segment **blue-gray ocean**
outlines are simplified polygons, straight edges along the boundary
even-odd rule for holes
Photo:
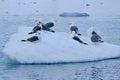
[[[58,19],[58,23],[56,25],[54,29],[57,31],[60,31],[69,32],[69,28],[67,24],[69,22],[74,21],[78,27],[81,34],[85,36],[87,36],[87,34],[86,32],[89,27],[95,27],[97,32],[101,35],[105,42],[108,42],[113,44],[120,45],[120,15],[100,16],[79,17],[70,17],[68,18],[60,17],[56,15],[44,15],[40,14],[42,15],[24,15],[18,16],[20,15],[6,16],[0,16],[0,80],[120,80],[120,60],[119,56],[115,59],[103,60],[99,61],[87,62],[78,63],[58,64],[44,64],[28,65],[14,64],[11,60],[6,57],[2,51],[7,41],[9,40],[10,36],[16,32],[18,27],[23,26],[33,27],[36,25],[35,24],[34,20],[40,18],[41,18],[43,22],[47,22],[53,18],[57,18]],[[93,54],[91,53],[90,53],[91,55]]]

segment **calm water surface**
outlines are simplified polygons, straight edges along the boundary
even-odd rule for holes
[[[67,24],[69,22],[74,21],[77,25],[79,27],[79,31],[85,36],[87,36],[87,32],[86,34],[87,29],[91,26],[95,27],[97,32],[102,36],[105,41],[113,44],[120,45],[120,15],[108,16],[92,16],[84,18],[62,18],[55,15],[46,15],[30,16],[32,15],[26,16],[20,16],[14,15],[16,16],[0,16],[0,80],[120,80],[120,58],[114,59],[105,60],[93,62],[78,63],[66,64],[60,64],[42,65],[23,65],[11,63],[11,61],[6,57],[2,51],[6,42],[7,42],[11,35],[16,32],[18,27],[22,26],[26,26],[30,27],[35,25],[35,24],[34,20],[37,18],[42,18],[43,23],[44,22],[47,22],[53,18],[58,18],[59,20],[59,21],[55,27],[56,32],[57,31],[60,31],[69,32],[69,28]]]

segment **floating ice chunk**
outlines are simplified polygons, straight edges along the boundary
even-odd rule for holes
[[[49,63],[66,62],[75,62],[90,61],[99,60],[109,58],[119,57],[120,55],[120,46],[110,44],[106,43],[105,42],[99,45],[93,45],[90,40],[89,38],[81,36],[80,37],[81,40],[88,43],[88,45],[85,45],[78,42],[72,39],[69,33],[61,32],[57,32],[53,33],[45,31],[42,31],[41,34],[41,40],[35,43],[31,42],[21,42],[21,39],[27,38],[34,35],[27,35],[28,32],[32,30],[32,27],[20,27],[17,33],[13,34],[10,39],[6,44],[4,50],[3,50],[5,54],[11,58],[11,59],[16,60],[21,63]]]

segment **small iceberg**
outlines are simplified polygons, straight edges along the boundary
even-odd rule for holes
[[[66,12],[61,14],[58,16],[65,17],[86,17],[91,16],[87,13],[77,13],[79,12],[69,13]]]
[[[100,44],[101,45],[96,45],[92,44],[89,38],[88,37],[80,36],[80,39],[88,43],[88,45],[81,44],[78,42],[72,39],[69,33],[63,32],[57,32],[53,33],[45,31],[42,31],[41,34],[41,38],[38,42],[32,43],[34,42],[21,42],[22,39],[28,38],[33,35],[28,35],[28,32],[32,30],[33,27],[20,27],[17,33],[13,34],[10,38],[10,39],[6,44],[4,49],[3,50],[6,55],[13,60],[15,60],[19,62],[20,63],[54,63],[71,62],[76,62],[91,61],[100,60],[104,59],[111,58],[119,57],[120,55],[120,46],[115,45],[111,44],[105,42]]]

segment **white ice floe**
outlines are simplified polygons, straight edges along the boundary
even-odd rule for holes
[[[44,31],[41,32],[41,39],[37,42],[21,42],[22,39],[25,39],[30,37],[34,35],[28,35],[28,31],[29,33],[32,29],[32,27],[20,27],[17,33],[13,34],[10,39],[6,44],[4,49],[3,50],[5,54],[11,58],[11,59],[16,60],[21,63],[49,63],[66,62],[75,62],[90,61],[99,60],[109,58],[119,57],[120,55],[120,46],[115,45],[111,44],[105,42],[100,44],[101,45],[95,45],[91,43],[89,38],[81,36],[80,37],[81,40],[88,43],[88,45],[85,45],[78,42],[72,39],[69,33],[63,32],[55,32],[55,33]]]

